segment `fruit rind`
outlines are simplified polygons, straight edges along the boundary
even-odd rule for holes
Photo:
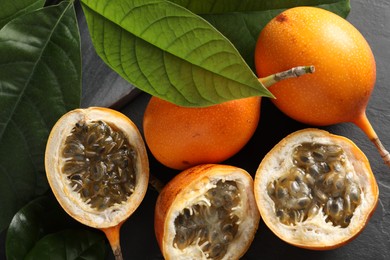
[[[194,204],[201,194],[203,194],[213,187],[218,180],[235,180],[240,187],[240,190],[246,192],[241,194],[243,203],[242,220],[238,233],[240,234],[239,243],[245,245],[242,247],[237,247],[237,250],[229,250],[223,259],[237,259],[244,254],[252,241],[256,232],[260,218],[253,195],[253,178],[245,171],[236,167],[224,165],[207,164],[193,167],[184,171],[167,184],[159,195],[156,205],[155,212],[155,231],[157,240],[165,259],[201,259],[204,257],[200,251],[193,247],[186,249],[188,252],[183,252],[171,245],[175,235],[174,219],[178,216],[181,210]],[[246,232],[241,229],[245,227]]]
[[[145,111],[143,121],[143,128],[146,143],[154,157],[161,163],[168,167],[179,170],[183,170],[199,164],[214,163],[220,163],[229,158],[241,150],[254,134],[260,118],[260,113],[261,97],[254,97],[230,101],[220,104],[208,107],[182,107],[178,106],[156,97],[152,97],[149,102]]]
[[[257,75],[263,77],[282,71],[289,68],[306,64],[315,65],[316,72],[308,76],[281,81],[269,88],[276,98],[271,101],[288,116],[296,120],[310,125],[321,126],[353,121],[364,112],[375,84],[376,74],[375,58],[369,45],[359,31],[345,19],[329,11],[317,7],[299,6],[284,11],[269,22],[260,33],[256,44],[255,59]]]
[[[56,198],[65,211],[71,216],[83,224],[96,228],[106,228],[118,225],[130,216],[134,212],[141,202],[145,195],[148,186],[149,170],[149,165],[144,142],[136,126],[131,120],[121,113],[112,109],[95,107],[91,107],[84,109],[77,109],[70,111],[62,116],[53,127],[48,139],[45,155],[45,168],[48,181]],[[88,204],[82,202],[77,192],[73,191],[69,185],[65,175],[61,173],[61,168],[63,164],[61,152],[64,141],[66,137],[72,130],[75,124],[81,121],[87,122],[101,120],[116,127],[119,131],[123,132],[131,144],[135,147],[136,155],[137,183],[133,194],[123,203],[114,205],[102,211],[93,210]]]
[[[299,247],[318,250],[323,250],[336,248],[345,244],[357,236],[364,228],[374,211],[376,207],[378,199],[378,187],[367,159],[361,150],[351,141],[344,137],[331,134],[327,131],[316,129],[304,129],[291,134],[278,143],[262,160],[256,173],[254,184],[255,198],[262,218],[268,227],[280,238],[286,242]],[[347,167],[355,173],[359,180],[362,188],[362,202],[356,209],[348,228],[335,227],[329,222],[325,222],[325,217],[322,212],[314,217],[303,222],[288,226],[280,223],[274,209],[274,203],[270,197],[266,192],[268,183],[284,174],[292,165],[292,161],[285,158],[291,158],[291,153],[296,145],[305,142],[313,142],[327,144],[337,144],[341,146],[346,153],[348,158]]]

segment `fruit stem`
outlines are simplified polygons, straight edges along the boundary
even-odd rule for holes
[[[164,184],[164,183],[154,176],[155,175],[150,174],[149,177],[149,185],[155,189],[159,194],[165,185]]]
[[[316,67],[312,66],[297,66],[285,71],[276,73],[265,77],[263,78],[259,78],[259,81],[267,88],[276,83],[282,80],[290,78],[294,78],[310,73],[314,73]]]
[[[364,132],[375,146],[379,152],[385,164],[389,167],[390,167],[390,154],[383,145],[380,140],[372,126],[367,117],[365,111],[354,123]]]
[[[123,258],[120,243],[120,228],[123,222],[115,226],[107,228],[103,228],[101,229],[105,234],[109,242],[116,260],[123,260]]]

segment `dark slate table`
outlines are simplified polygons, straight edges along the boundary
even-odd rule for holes
[[[287,244],[278,238],[261,222],[256,237],[247,253],[242,259],[344,259],[390,259],[390,170],[382,161],[375,148],[362,132],[354,125],[346,123],[323,128],[333,133],[345,136],[351,139],[362,149],[369,159],[379,185],[380,197],[377,208],[369,223],[361,234],[349,244],[338,249],[327,251],[314,251],[297,248]],[[390,62],[390,3],[386,0],[369,1],[361,0],[353,0],[351,4],[352,8],[348,20],[358,28],[370,44],[376,58],[377,66],[377,83],[367,109],[367,114],[383,143],[390,150],[390,93],[388,87],[390,80],[389,66]],[[82,39],[83,63],[83,91],[82,106],[108,106],[120,110],[131,118],[138,126],[142,133],[142,118],[144,110],[150,96],[139,91],[112,71],[97,57],[91,44],[85,22],[81,12],[78,12]],[[241,167],[254,174],[261,159],[273,146],[288,134],[296,130],[309,127],[289,119],[276,109],[269,100],[263,98],[261,119],[258,129],[249,144],[238,154],[224,163]],[[121,231],[123,255],[125,259],[163,259],[155,239],[153,225],[154,206],[158,195],[153,189],[149,189],[141,205],[123,226]],[[166,182],[178,172],[162,167],[150,154],[150,165],[151,173]],[[0,238],[0,258],[4,258],[4,233]],[[110,251],[107,259],[114,259]]]
[[[382,161],[375,148],[359,128],[348,123],[323,128],[333,133],[345,136],[353,140],[365,153],[370,160],[373,171],[376,176],[380,192],[380,198],[376,211],[365,229],[357,238],[347,245],[331,251],[314,251],[297,248],[287,244],[278,238],[261,222],[255,239],[249,250],[243,259],[352,259],[390,259],[390,170]],[[390,149],[390,93],[389,89],[390,75],[389,71],[390,57],[390,3],[386,0],[375,1],[355,0],[350,2],[352,8],[348,20],[358,28],[370,44],[376,58],[377,66],[377,82],[366,113],[386,148]],[[88,37],[83,34],[83,48],[89,49],[84,71],[84,83],[83,106],[99,105],[112,106],[128,115],[138,126],[142,133],[142,118],[144,110],[150,96],[137,90],[108,69],[100,62],[98,58],[93,56]],[[261,159],[273,146],[288,134],[296,130],[311,126],[301,124],[290,119],[277,110],[269,100],[263,98],[261,120],[256,133],[248,145],[239,153],[224,163],[241,167],[254,174]],[[139,209],[128,220],[124,225],[121,232],[123,256],[127,259],[163,259],[154,236],[153,223],[153,214],[155,202],[158,195],[154,190],[149,189],[146,196]],[[166,182],[178,172],[166,168],[161,165],[150,155],[150,164],[151,173]],[[93,92],[96,84],[105,85],[106,91]],[[100,73],[100,69],[106,71],[105,76]],[[110,87],[116,91],[109,91]]]

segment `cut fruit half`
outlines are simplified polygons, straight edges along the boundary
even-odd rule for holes
[[[254,187],[256,201],[262,218],[268,227],[281,239],[293,245],[304,248],[319,250],[323,250],[335,248],[345,244],[357,236],[367,224],[376,207],[378,199],[378,187],[366,156],[352,141],[344,137],[331,134],[326,131],[315,129],[304,129],[289,135],[276,145],[264,158],[260,164],[255,176]]]
[[[56,198],[65,211],[76,220],[88,226],[103,230],[111,242],[119,249],[119,227],[136,209],[144,198],[148,186],[149,172],[148,158],[143,140],[137,128],[131,120],[117,111],[106,108],[91,107],[86,109],[78,109],[68,112],[59,119],[51,131],[46,147],[45,160],[45,165],[48,182]]]
[[[233,166],[208,164],[192,167],[182,172],[173,178],[162,190],[157,200],[155,211],[155,231],[158,243],[165,259],[239,259],[246,252],[254,238],[259,223],[260,217],[253,194],[253,178],[244,170]]]

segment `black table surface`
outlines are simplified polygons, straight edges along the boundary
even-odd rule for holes
[[[254,241],[243,259],[362,259],[390,259],[390,170],[383,162],[375,148],[359,128],[349,123],[345,123],[321,128],[336,134],[342,135],[354,141],[361,150],[365,153],[369,160],[379,186],[380,196],[377,208],[365,229],[358,237],[348,244],[340,248],[327,251],[316,251],[301,249],[290,245],[277,238],[261,221]],[[367,115],[385,147],[390,148],[390,93],[388,87],[390,80],[389,66],[390,62],[390,2],[386,0],[369,1],[363,0],[352,0],[351,5],[351,12],[347,19],[363,34],[369,43],[376,58],[377,68],[377,82],[371,98],[367,108]],[[108,68],[97,56],[91,44],[85,22],[80,11],[78,15],[82,40],[83,66],[83,86],[82,107],[95,106],[107,106],[112,107],[124,113],[132,119],[142,132],[142,121],[143,113],[150,96],[139,91]],[[300,129],[312,126],[299,123],[287,117],[277,110],[269,100],[263,98],[260,122],[256,133],[247,145],[236,155],[223,163],[237,166],[243,168],[253,175],[265,154],[277,143],[288,134]],[[121,231],[121,243],[124,259],[163,259],[154,235],[154,208],[158,193],[152,189],[149,189],[144,200],[136,211],[124,224]],[[149,154],[151,174],[165,182],[169,181],[178,172],[167,168],[160,164]],[[0,258],[4,258],[4,233],[0,238]],[[110,251],[107,259],[115,259]]]

